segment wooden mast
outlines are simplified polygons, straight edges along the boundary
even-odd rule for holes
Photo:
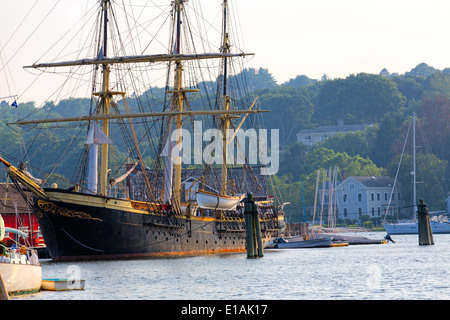
[[[176,144],[182,143],[181,131],[183,124],[182,117],[188,115],[221,115],[223,138],[222,185],[222,194],[226,196],[227,172],[227,133],[232,115],[268,112],[261,110],[230,110],[230,98],[227,92],[228,58],[254,55],[243,53],[231,54],[229,48],[227,26],[228,0],[223,1],[223,43],[220,53],[186,54],[181,54],[181,16],[184,9],[184,0],[173,0],[175,16],[175,42],[172,54],[162,54],[138,56],[128,56],[108,57],[108,13],[111,5],[110,0],[100,0],[103,19],[103,37],[102,46],[97,57],[92,59],[83,59],[71,61],[34,64],[23,68],[52,68],[72,66],[95,65],[102,67],[103,79],[101,91],[92,94],[100,97],[101,106],[100,113],[87,116],[52,119],[21,121],[14,123],[20,125],[41,123],[91,121],[102,121],[102,131],[109,139],[109,120],[116,119],[143,117],[149,117],[168,116],[174,119],[177,131]],[[110,65],[114,64],[143,63],[155,63],[164,61],[176,63],[173,91],[166,91],[172,94],[172,110],[168,112],[155,112],[136,114],[110,114],[112,95],[125,95],[125,92],[114,92],[110,90]],[[219,110],[204,110],[198,111],[184,110],[185,93],[199,91],[183,88],[183,61],[208,59],[222,58],[224,64],[223,93],[223,107]],[[108,183],[108,157],[109,147],[106,143],[101,145],[101,159],[99,181],[99,193],[106,196]],[[179,209],[181,193],[181,158],[175,154],[174,161],[173,202],[174,207]]]
[[[110,114],[111,99],[111,95],[109,92],[109,87],[110,69],[108,64],[103,64],[103,85],[101,97],[102,105],[102,114],[106,115]],[[108,160],[109,144],[103,143],[101,149],[101,156],[100,179],[100,194],[107,196],[107,182],[108,164]],[[107,58],[107,36],[108,10],[109,0],[102,0],[103,18],[104,19],[103,24],[104,27],[103,32],[103,56]],[[103,119],[102,129],[105,136],[109,138],[109,119]]]
[[[222,121],[222,148],[222,158],[221,181],[221,194],[226,196],[227,192],[227,170],[228,142],[227,135],[230,123],[230,118],[228,115],[224,115],[221,117]],[[227,28],[227,16],[228,4],[227,0],[224,0],[223,5],[223,45],[221,49],[222,53],[229,53],[229,48]],[[223,110],[228,111],[230,107],[230,98],[227,91],[227,82],[228,72],[227,67],[228,61],[226,56],[223,59],[224,66],[223,83]]]
[[[182,112],[184,105],[184,95],[182,83],[183,69],[181,61],[177,61],[176,64],[173,95],[173,110],[177,112]],[[178,154],[172,157],[174,164],[174,176],[173,185],[172,204],[176,211],[180,211],[181,205],[181,160]],[[176,55],[181,53],[181,13],[183,9],[183,4],[184,0],[175,0],[174,5],[175,5],[176,21],[176,33],[174,53]],[[181,148],[182,139],[181,132],[183,125],[182,115],[178,113],[175,117],[176,135],[176,144]]]

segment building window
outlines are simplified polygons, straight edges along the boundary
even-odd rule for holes
[[[398,193],[398,198],[396,199],[400,200],[400,193]]]
[[[372,214],[373,217],[375,214],[375,208],[373,207],[371,208]]]
[[[343,202],[346,202],[347,200],[347,194],[344,194],[343,197]]]
[[[380,201],[380,193],[377,193],[377,201]]]
[[[392,193],[392,201],[396,200],[395,199],[395,193]]]
[[[358,201],[362,201],[362,194],[358,194]]]
[[[362,208],[358,208],[358,212],[361,217],[362,214]]]
[[[307,141],[311,141],[311,136],[305,136],[304,140]]]
[[[389,194],[385,193],[385,201],[389,200],[388,199],[388,195]]]
[[[381,216],[381,209],[382,208],[378,207],[378,216]]]
[[[347,217],[347,212],[348,214],[347,209],[347,208],[344,208],[344,217]]]
[[[354,190],[355,189],[355,185],[354,184],[350,184],[349,187],[350,190]]]
[[[374,193],[371,193],[371,201],[374,201]]]

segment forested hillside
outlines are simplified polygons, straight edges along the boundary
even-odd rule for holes
[[[317,169],[338,166],[342,175],[379,175],[384,174],[395,177],[413,111],[417,113],[416,146],[417,144],[417,192],[419,198],[423,198],[430,208],[436,210],[445,210],[445,200],[450,189],[450,74],[450,69],[438,70],[423,63],[403,75],[391,74],[385,69],[378,74],[356,74],[343,79],[327,80],[326,75],[319,81],[300,76],[272,89],[264,89],[259,92],[264,107],[273,109],[277,115],[272,116],[266,115],[266,125],[271,128],[280,128],[280,142],[284,148],[281,158],[279,181],[284,197],[293,204],[285,210],[301,221],[303,216],[300,182],[302,182],[306,206],[312,205]],[[338,120],[344,120],[345,124],[373,124],[363,132],[339,134],[313,147],[309,147],[296,143],[296,132],[306,128],[315,128],[321,125],[336,125]],[[404,195],[405,206],[410,206],[412,202],[412,133],[410,132],[398,178]]]
[[[279,85],[267,69],[250,69],[245,71],[250,79],[249,86],[259,97],[260,108],[272,111],[263,115],[263,125],[268,129],[279,129],[281,149],[280,158],[280,169],[275,180],[280,190],[283,201],[289,201],[292,205],[284,207],[291,218],[303,217],[303,207],[300,184],[302,185],[306,207],[312,205],[317,170],[336,166],[347,175],[386,175],[395,176],[412,113],[417,112],[417,166],[418,196],[424,199],[431,209],[443,209],[449,186],[450,174],[450,69],[438,70],[423,63],[404,74],[391,74],[385,69],[378,74],[361,73],[342,79],[329,79],[325,74],[320,80],[301,75]],[[0,151],[9,161],[28,159],[33,165],[35,176],[41,176],[37,168],[54,173],[48,183],[59,177],[72,178],[74,166],[80,161],[79,151],[83,146],[85,137],[80,137],[76,128],[50,128],[37,137],[31,127],[6,126],[6,123],[22,118],[65,117],[90,113],[91,99],[67,99],[57,103],[49,102],[38,110],[32,102],[20,103],[16,109],[7,101],[0,102]],[[296,142],[296,135],[301,129],[314,128],[321,125],[334,125],[341,119],[347,124],[372,124],[363,132],[338,135],[310,148]],[[406,205],[411,205],[411,145],[409,144],[399,175]],[[114,145],[114,161],[124,161],[124,152]],[[55,158],[59,165],[55,167]]]

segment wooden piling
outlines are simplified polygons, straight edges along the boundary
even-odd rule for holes
[[[253,219],[255,227],[255,233],[257,245],[257,253],[258,257],[263,257],[263,248],[261,231],[260,224],[259,216],[257,210],[255,215],[254,213],[253,215]]]
[[[0,300],[9,300],[9,297],[8,292],[6,288],[6,286],[1,273],[0,271]]]
[[[419,202],[417,215],[418,219],[418,235],[419,245],[434,245],[433,235],[430,223],[430,220],[427,206],[424,204],[424,200],[421,199]]]
[[[254,258],[263,257],[263,249],[261,232],[257,206],[253,200],[253,197],[251,193],[248,193],[245,201],[244,212],[245,217],[246,235],[247,254],[247,258]]]
[[[253,234],[253,221],[252,216],[250,212],[245,211],[245,217],[246,237],[246,241],[247,257],[252,259],[255,255],[255,240]]]

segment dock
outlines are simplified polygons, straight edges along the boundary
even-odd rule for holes
[[[330,246],[331,247],[346,247],[350,244],[346,242],[332,242]]]

